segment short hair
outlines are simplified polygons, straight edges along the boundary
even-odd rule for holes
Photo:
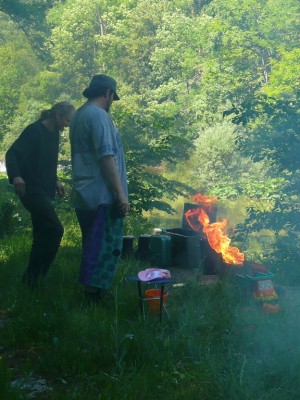
[[[95,99],[93,98],[101,97],[106,95],[108,90],[112,90],[106,87],[98,86],[92,87],[94,86],[90,86],[89,90],[90,90],[89,94],[90,95],[86,96],[88,100]]]
[[[40,118],[38,118],[42,121],[48,118],[49,118],[53,117],[56,113],[60,113],[62,116],[66,116],[67,114],[73,110],[75,110],[75,107],[70,103],[66,101],[62,101],[53,105],[51,109],[43,110],[40,115]]]

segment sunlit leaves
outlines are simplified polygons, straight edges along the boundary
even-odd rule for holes
[[[269,96],[289,100],[295,100],[297,94],[300,90],[300,74],[299,70],[300,60],[300,48],[296,48],[291,51],[284,51],[280,52],[280,58],[272,61],[272,72],[270,76],[270,80],[269,84],[264,86],[263,91],[265,93]]]
[[[66,92],[71,94],[75,97],[80,96],[82,90],[88,84],[90,77],[96,73],[102,66],[96,64],[97,45],[96,36],[105,33],[105,24],[102,20],[102,8],[101,3],[97,0],[88,1],[84,0],[76,1],[68,2],[66,6],[61,9],[60,22],[58,25],[54,25],[52,31],[50,47],[54,60],[52,67],[55,71],[59,71],[61,75],[62,84]],[[55,23],[58,17],[55,9],[49,16],[49,22]]]
[[[31,48],[26,39],[24,34],[15,29],[12,29],[11,25],[2,20],[2,26],[4,31],[7,26],[8,32],[13,33],[12,38],[5,37],[5,31],[3,43],[0,46],[0,68],[1,72],[0,77],[0,101],[1,105],[0,112],[1,136],[4,133],[13,116],[14,112],[17,108],[22,85],[32,79],[38,71],[40,66],[39,62],[31,55]]]

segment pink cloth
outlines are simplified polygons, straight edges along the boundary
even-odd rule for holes
[[[150,268],[143,271],[138,272],[138,276],[141,281],[146,281],[144,282],[155,280],[172,278],[169,270],[163,269],[154,268]]]

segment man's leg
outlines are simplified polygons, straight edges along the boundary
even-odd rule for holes
[[[76,215],[81,229],[82,239],[82,249],[84,248],[84,244],[87,238],[88,232],[90,228],[93,223],[94,216],[95,216],[97,211],[95,210],[87,210],[75,209]]]
[[[55,257],[63,235],[63,227],[59,219],[51,202],[45,196],[25,196],[25,197],[21,199],[24,206],[29,211],[31,215],[33,234],[33,241],[27,269],[24,274],[23,281],[30,284],[36,284],[40,276],[44,276],[48,273],[49,268]]]
[[[83,256],[85,245],[87,241],[89,230],[93,226],[94,217],[96,216],[97,210],[89,210],[75,209],[76,215],[81,229],[82,239],[82,257],[80,269],[80,275],[82,274],[82,270],[84,267],[84,258]],[[97,287],[85,284],[85,295],[88,301],[95,302],[95,303],[100,302],[99,290]]]
[[[81,227],[83,238],[83,248],[81,264],[79,276],[79,282],[85,286],[86,291],[96,297],[100,294],[100,297],[110,295],[110,290],[122,249],[123,237],[122,233],[123,219],[115,217],[112,212],[112,207],[104,206],[100,206],[97,210],[88,212],[89,211],[75,210]]]

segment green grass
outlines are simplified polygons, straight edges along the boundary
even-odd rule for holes
[[[70,215],[62,247],[48,276],[37,291],[30,291],[20,283],[20,279],[25,266],[30,246],[30,233],[29,229],[19,230],[14,235],[2,237],[0,257],[0,319],[3,325],[0,329],[0,400],[30,399],[35,381],[45,379],[45,390],[36,394],[35,398],[53,400],[97,400],[101,399],[150,400],[190,399],[194,400],[286,400],[299,399],[300,363],[298,303],[283,305],[280,314],[265,314],[254,304],[246,305],[242,303],[238,288],[232,280],[224,278],[214,285],[201,286],[195,277],[188,281],[186,287],[170,288],[167,303],[170,318],[165,317],[160,325],[157,317],[147,312],[145,321],[139,316],[136,283],[126,281],[125,277],[135,274],[146,267],[145,263],[132,259],[122,260],[113,286],[117,305],[111,310],[98,306],[88,306],[84,303],[81,287],[76,283],[80,257],[80,240],[78,227]]]

